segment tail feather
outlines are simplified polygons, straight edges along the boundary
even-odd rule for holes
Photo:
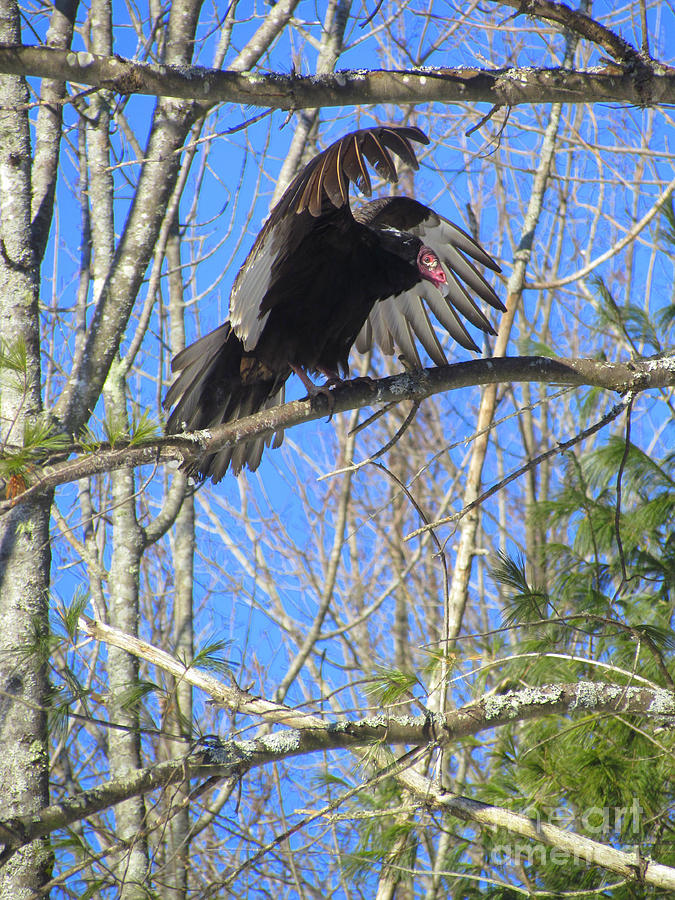
[[[273,449],[281,445],[283,441],[283,429],[273,435],[257,438],[226,447],[212,455],[202,457],[192,471],[198,471],[202,477],[210,477],[216,483],[220,481],[230,466],[235,475],[239,474],[245,465],[250,471],[255,471],[259,466],[264,448],[271,445]],[[284,402],[285,385],[282,385],[278,392],[274,394],[257,407],[222,421],[233,421],[260,410],[275,407]]]
[[[240,376],[244,347],[227,322],[176,355],[172,363],[172,369],[179,373],[166,395],[164,406],[173,409],[169,417],[166,429],[169,434],[205,429],[240,419],[263,409],[271,408],[283,402],[285,377],[279,376],[259,379],[245,383]],[[219,481],[230,466],[236,476],[245,465],[253,472],[260,463],[263,449],[271,444],[278,447],[283,439],[283,431],[264,438],[256,438],[223,449],[214,454],[205,454],[194,463],[184,466],[187,473]]]

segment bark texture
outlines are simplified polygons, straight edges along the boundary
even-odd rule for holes
[[[1,807],[12,815],[37,812],[48,803],[48,755],[46,739],[46,710],[48,695],[45,652],[50,556],[48,527],[50,502],[48,494],[16,509],[0,523],[0,740],[5,751],[0,755]],[[28,90],[22,77],[0,76],[0,339],[6,352],[15,354],[16,367],[0,366],[0,440],[22,444],[25,426],[34,422],[41,412],[38,318],[39,261],[32,246],[31,219],[31,153],[27,111]],[[50,876],[51,852],[44,838],[27,845],[4,866],[0,880],[0,899],[20,900],[34,895]],[[0,2],[0,41],[19,40],[19,11],[16,3]],[[13,484],[9,478],[8,489],[21,489],[21,483]]]

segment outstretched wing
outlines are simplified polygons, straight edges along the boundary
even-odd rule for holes
[[[467,289],[472,291],[495,309],[503,312],[505,308],[490,285],[470,260],[474,260],[496,272],[502,271],[493,259],[463,230],[416,200],[404,196],[376,200],[355,211],[354,216],[357,221],[372,227],[388,226],[416,235],[438,255],[445,273],[447,285],[444,293],[427,281],[422,281],[410,290],[376,303],[356,342],[357,349],[363,353],[376,342],[385,354],[392,355],[396,344],[411,365],[421,366],[415,340],[418,339],[436,365],[446,365],[447,361],[429,316],[430,311],[452,337],[465,348],[478,351],[477,347],[459,315],[484,332],[494,334],[494,329]]]
[[[419,128],[383,126],[359,130],[344,137],[313,158],[295,178],[271,213],[235,280],[231,297],[230,320],[232,327],[248,352],[255,349],[271,309],[284,298],[274,293],[276,284],[289,284],[294,278],[300,293],[304,282],[319,276],[323,253],[331,253],[330,234],[337,230],[347,234],[355,226],[349,204],[349,183],[353,181],[366,196],[371,196],[371,183],[366,162],[371,164],[379,176],[390,182],[399,180],[392,153],[416,170],[418,165],[411,141],[426,144],[430,141]]]

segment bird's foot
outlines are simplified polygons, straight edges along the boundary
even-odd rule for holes
[[[339,375],[337,371],[320,367],[319,370],[326,378],[326,380],[323,387],[328,389],[341,386],[346,383],[346,379],[344,379]]]
[[[327,377],[327,381],[321,385],[317,385],[312,382],[305,370],[297,366],[291,365],[292,370],[298,375],[307,391],[307,396],[301,399],[313,401],[319,397],[325,398],[329,409],[329,417],[327,421],[330,421],[333,415],[334,407],[334,398],[331,392],[331,388],[343,382],[335,372],[323,372]]]
[[[325,370],[319,370],[327,376],[327,381],[321,385],[314,384],[304,369],[300,367],[291,364],[291,369],[301,380],[307,391],[307,395],[304,399],[312,399],[318,396],[324,396],[328,397],[330,389],[343,383],[343,381],[336,373]]]
[[[337,372],[323,368],[318,369],[326,377],[326,381],[321,385],[314,384],[305,370],[298,366],[291,365],[292,370],[301,380],[307,391],[307,396],[301,399],[312,401],[319,397],[326,398],[329,410],[329,417],[327,421],[331,420],[334,412],[335,398],[332,390],[346,384],[362,384],[368,387],[371,391],[375,392],[377,388],[376,380],[367,375],[357,377],[351,380],[341,378]]]

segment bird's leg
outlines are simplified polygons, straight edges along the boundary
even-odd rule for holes
[[[312,400],[319,396],[324,396],[327,400],[329,404],[332,417],[332,410],[334,405],[334,401],[329,388],[333,385],[328,383],[321,385],[314,384],[304,369],[298,366],[291,364],[292,371],[300,378],[308,393],[306,399]]]
[[[343,382],[336,373],[321,368],[320,371],[327,376],[328,380],[324,385],[315,385],[311,380],[304,369],[298,366],[291,364],[292,371],[300,378],[308,393],[306,399],[314,400],[317,396],[322,396],[326,398],[329,408],[329,422],[332,417],[334,408],[334,398],[329,388]]]
[[[329,388],[340,386],[346,382],[344,381],[336,371],[321,367],[319,367],[319,370],[327,379],[322,388]]]
[[[308,393],[308,398],[312,398],[318,394],[316,393],[321,393],[321,388],[313,383],[304,369],[291,363],[290,365],[293,372],[300,378]]]

